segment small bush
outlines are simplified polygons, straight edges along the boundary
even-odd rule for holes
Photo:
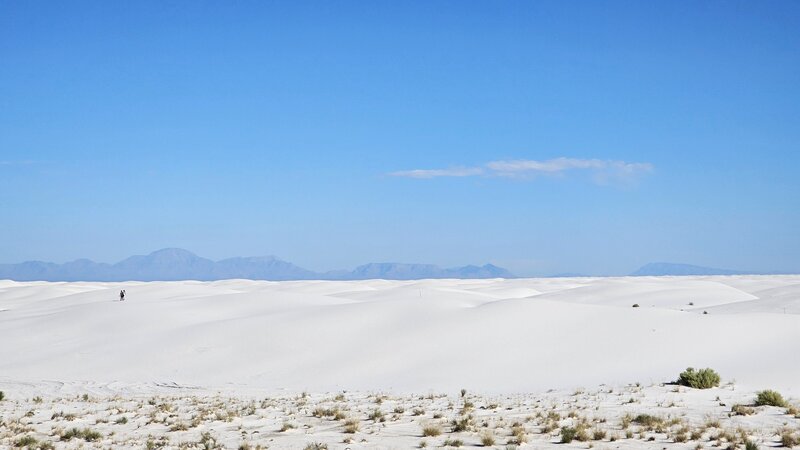
[[[572,442],[575,438],[577,434],[577,430],[573,427],[563,427],[561,430],[561,443],[568,443]]]
[[[443,444],[443,446],[448,447],[460,447],[463,445],[463,441],[462,441],[458,439],[446,439]]]
[[[770,390],[765,390],[757,393],[757,396],[755,402],[756,406],[768,406],[783,407],[787,407],[788,405],[786,401],[781,394],[776,391]]]
[[[0,401],[4,400],[5,399],[5,395],[3,391],[0,391]]]
[[[434,425],[427,425],[423,427],[422,432],[423,437],[435,437],[441,435],[441,430],[438,426]]]
[[[758,450],[758,445],[756,444],[752,441],[748,439],[748,440],[745,441],[745,450]]]
[[[720,382],[720,376],[713,369],[709,368],[699,370],[689,367],[679,375],[678,384],[698,389],[706,389],[718,386]]]
[[[481,437],[481,444],[485,447],[489,447],[494,446],[495,442],[495,439],[491,432],[485,432]]]

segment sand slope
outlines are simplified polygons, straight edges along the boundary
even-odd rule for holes
[[[711,276],[707,277],[653,277],[478,280],[260,282],[243,280],[208,282],[52,283],[0,281],[0,381],[91,381],[95,383],[175,383],[180,385],[219,386],[320,391],[384,389],[405,392],[466,388],[486,392],[540,391],[551,388],[671,381],[685,366],[713,366],[727,379],[753,388],[774,387],[794,395],[800,387],[800,359],[793,357],[800,348],[800,276]],[[118,290],[127,289],[128,301],[118,303]]]

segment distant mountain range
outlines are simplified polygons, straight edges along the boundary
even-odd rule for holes
[[[207,281],[238,278],[257,280],[352,280],[375,279],[409,280],[435,278],[484,279],[489,278],[514,278],[513,274],[505,269],[489,264],[482,266],[471,265],[453,268],[441,268],[435,265],[423,264],[373,263],[360,266],[351,271],[342,270],[320,273],[308,270],[271,256],[261,257],[238,257],[215,261],[198,256],[186,250],[168,247],[143,256],[132,256],[115,264],[98,263],[87,259],[82,259],[62,264],[37,261],[30,261],[17,264],[0,264],[0,279],[23,281],[159,281],[192,280]]]
[[[724,269],[713,268],[686,264],[660,262],[647,264],[643,266],[631,274],[631,276],[676,276],[699,275],[730,275],[755,274],[752,272],[748,272]]]

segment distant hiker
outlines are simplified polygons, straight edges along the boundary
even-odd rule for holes
[[[125,295],[125,290],[121,290],[119,295],[120,297],[120,301],[124,301]]]

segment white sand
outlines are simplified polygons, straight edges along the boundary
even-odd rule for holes
[[[533,448],[694,448],[742,447],[745,438],[762,447],[779,447],[781,433],[800,437],[800,415],[784,408],[758,407],[745,417],[730,414],[733,404],[751,404],[757,389],[779,389],[795,407],[800,394],[800,276],[738,276],[730,277],[679,277],[319,282],[262,282],[231,280],[218,282],[30,283],[0,282],[0,388],[7,396],[0,404],[0,448],[8,448],[26,437],[59,448],[235,448],[245,443],[254,448],[302,448],[315,441],[334,449],[409,448],[424,442],[432,449],[460,439],[465,447],[480,446],[481,437],[489,432],[500,447],[514,441],[514,422]],[[723,377],[723,386],[705,391],[667,385],[687,366],[715,368]],[[562,429],[583,423],[592,439],[560,445]],[[666,420],[662,426],[625,425],[624,416],[651,413]],[[99,432],[97,440],[67,439],[65,434],[72,427]],[[338,409],[342,418],[313,417],[316,408]],[[422,426],[439,426],[442,436],[422,437]],[[355,434],[345,432],[345,418],[359,423]],[[469,420],[467,430],[455,430],[452,420]],[[384,422],[369,419],[376,408],[385,415]],[[128,293],[126,302],[116,301],[123,287]],[[462,386],[468,390],[466,400],[457,393]],[[279,431],[285,422],[297,428]],[[464,400],[475,405],[463,411]]]
[[[462,387],[486,393],[528,392],[589,386],[672,381],[685,366],[714,367],[726,379],[751,387],[775,387],[795,395],[800,385],[800,276],[734,276],[726,277],[649,277],[548,279],[315,282],[262,282],[239,280],[212,282],[45,283],[0,281],[0,381],[38,382],[44,380],[129,384],[166,383],[195,386],[323,391],[384,389],[399,392],[451,391]],[[115,301],[122,287],[129,293],[126,302]]]

